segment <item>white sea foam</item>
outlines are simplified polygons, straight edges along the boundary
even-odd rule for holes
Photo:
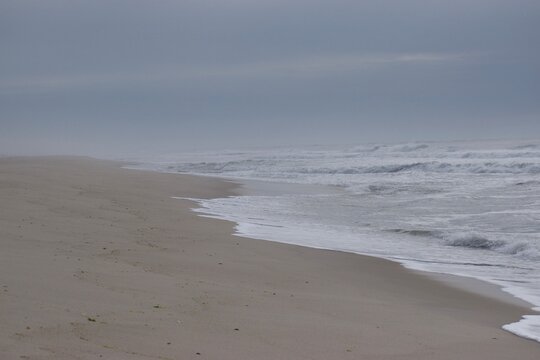
[[[517,335],[522,337],[540,342],[540,316],[536,315],[526,315],[519,321],[514,323],[508,324],[503,326],[503,330],[504,329]]]
[[[138,160],[137,168],[233,178],[308,184],[333,185],[332,190],[307,193],[237,196],[222,199],[198,200],[200,213],[237,222],[237,235],[314,247],[347,251],[387,258],[416,269],[474,277],[499,285],[508,292],[540,308],[540,141],[497,141],[493,142],[374,144],[343,147],[315,147],[300,149],[283,149],[193,153]],[[521,336],[538,340],[540,336],[539,317],[529,314],[523,319],[504,328]],[[343,190],[334,191],[336,186]]]

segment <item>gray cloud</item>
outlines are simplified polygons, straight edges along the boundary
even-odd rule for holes
[[[7,80],[0,84],[0,92],[9,93],[73,90],[97,87],[116,87],[128,84],[143,86],[158,83],[164,86],[177,84],[185,80],[205,82],[215,79],[219,80],[238,81],[254,78],[283,77],[313,78],[329,76],[337,74],[354,74],[360,71],[372,71],[383,67],[399,65],[416,65],[458,62],[463,61],[468,57],[464,54],[424,53],[404,53],[398,54],[359,55],[355,54],[335,54],[324,56],[264,61],[249,63],[199,66],[173,65],[164,65],[143,69],[137,71],[123,72],[62,75],[43,77],[18,77],[12,80]]]
[[[527,136],[540,133],[540,47],[535,36],[540,32],[540,2],[525,0],[387,1],[272,1],[254,0],[142,1],[138,0],[66,1],[9,0],[0,5],[0,152],[20,151],[29,147],[44,152],[130,152],[143,148],[157,152],[168,149],[321,142],[388,141],[453,138]]]

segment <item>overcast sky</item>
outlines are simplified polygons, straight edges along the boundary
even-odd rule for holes
[[[0,0],[0,154],[25,153],[66,153],[98,155],[171,152],[184,150],[262,146],[485,138],[540,137],[540,0],[375,0],[371,1],[319,0],[87,0]]]

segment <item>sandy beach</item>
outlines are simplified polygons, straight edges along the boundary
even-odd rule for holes
[[[0,359],[419,359],[540,359],[540,344],[517,337],[501,329],[501,325],[516,321],[532,311],[524,305],[460,289],[388,261],[353,254],[307,248],[233,236],[234,223],[197,216],[190,209],[195,203],[171,197],[209,198],[230,195],[237,185],[216,179],[121,169],[120,163],[75,157],[14,157],[0,159]]]

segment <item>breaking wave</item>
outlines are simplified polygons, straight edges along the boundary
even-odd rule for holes
[[[518,174],[522,173],[531,174],[540,174],[540,164],[532,163],[507,163],[509,164],[494,162],[472,163],[454,163],[431,161],[433,162],[418,162],[407,164],[391,165],[377,166],[359,169],[360,172],[369,173],[393,173],[411,171],[460,173],[458,172],[483,174],[488,173],[505,173]]]
[[[491,240],[479,234],[473,233],[461,233],[457,234],[454,234],[444,238],[446,245],[460,247],[464,247],[478,249],[495,249],[505,245],[505,241],[497,241]]]
[[[504,163],[494,162],[472,163],[455,163],[433,161],[429,162],[417,162],[402,164],[394,164],[373,166],[359,167],[323,168],[300,168],[295,171],[304,174],[375,174],[409,172],[414,172],[461,173],[486,174],[540,174],[540,164],[534,163]]]
[[[530,243],[524,241],[510,242],[499,240],[491,240],[481,234],[473,233],[459,233],[447,236],[443,235],[442,238],[447,246],[462,247],[476,249],[493,250],[503,254],[518,256],[519,257],[530,260],[540,260],[540,252],[537,248],[532,247]],[[436,233],[432,233],[436,236],[438,236]]]
[[[514,243],[506,244],[499,249],[500,252],[511,255],[515,255],[526,259],[533,260],[540,260],[540,251],[537,249],[532,247],[529,243],[523,241]]]
[[[379,174],[387,174],[411,172],[440,173],[460,173],[483,174],[540,174],[540,163],[526,162],[519,162],[505,163],[501,162],[461,163],[456,163],[433,161],[427,162],[415,162],[399,164],[390,164],[369,166],[325,167],[302,166],[301,164],[292,164],[288,167],[282,167],[275,170],[284,175],[298,174],[303,175],[312,175],[316,174],[331,175]],[[189,163],[167,166],[167,170],[171,171],[210,174],[219,174],[240,172],[259,171],[263,169],[274,169],[277,164],[275,160],[255,160],[250,159],[245,160],[222,162],[211,162]]]
[[[460,247],[474,249],[492,250],[504,254],[516,256],[530,260],[540,260],[540,250],[534,247],[529,243],[525,241],[518,241],[514,242],[501,240],[492,240],[481,234],[473,232],[462,232],[453,234],[449,234],[441,231],[420,229],[408,229],[397,228],[385,230],[389,232],[419,237],[439,239],[443,241],[444,245],[455,247]]]
[[[540,158],[540,152],[532,152],[527,152],[467,152],[460,155],[461,159],[510,159],[517,158],[515,159],[522,158]]]
[[[411,145],[406,145],[400,146],[392,150],[402,152],[411,152],[426,149],[429,147],[427,144],[413,144]]]

